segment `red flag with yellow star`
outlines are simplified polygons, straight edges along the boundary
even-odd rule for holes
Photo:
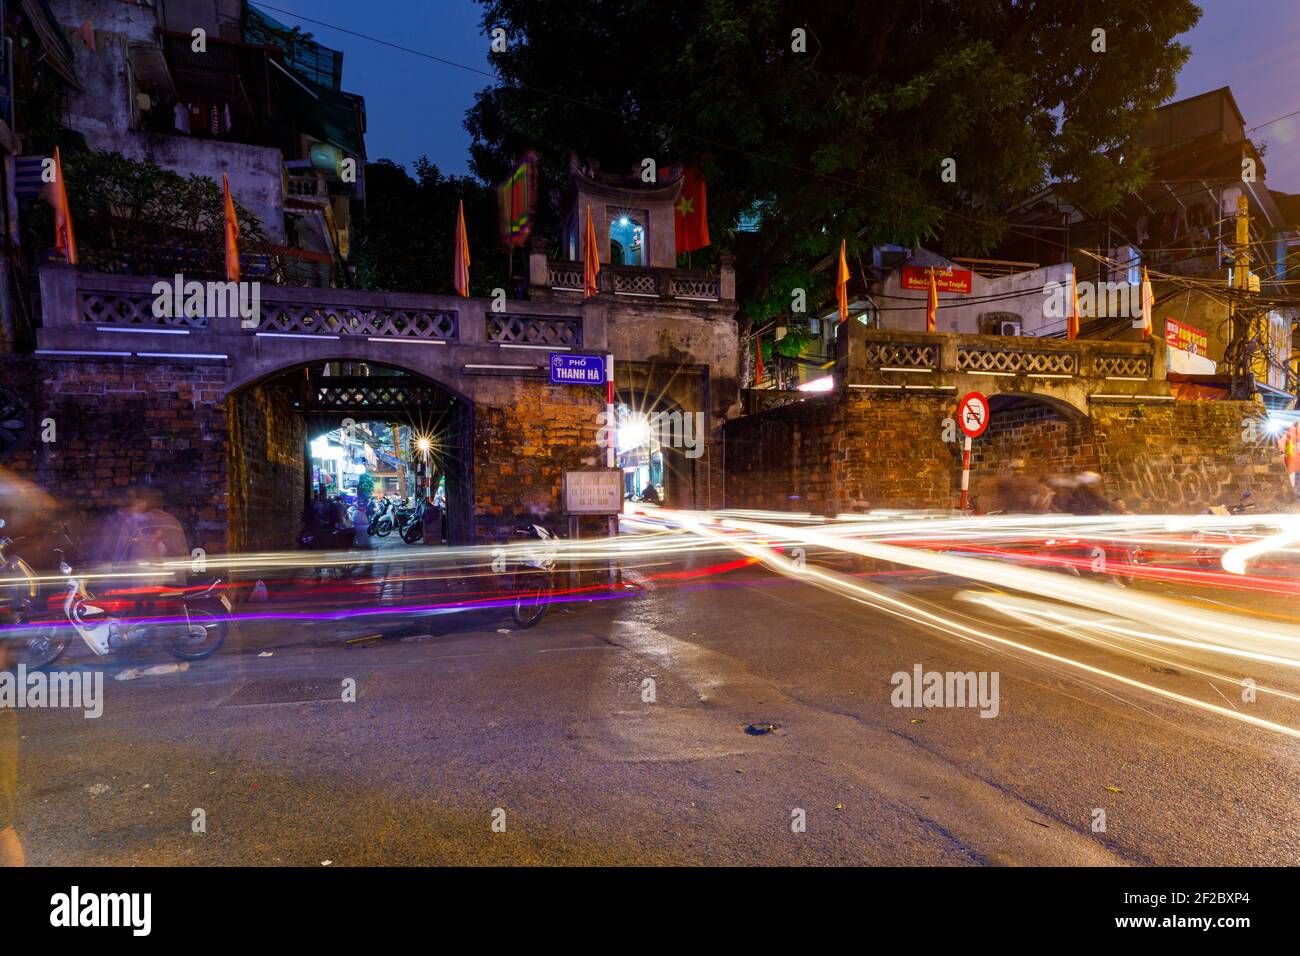
[[[693,167],[685,167],[683,171],[683,183],[681,192],[674,209],[676,248],[678,254],[693,251],[710,245],[706,204],[706,184]]]

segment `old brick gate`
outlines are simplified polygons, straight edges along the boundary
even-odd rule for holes
[[[605,404],[604,388],[550,385],[547,354],[557,351],[612,353],[621,389],[671,397],[677,407],[704,415],[709,450],[720,442],[721,424],[735,409],[737,395],[734,281],[728,268],[713,277],[667,269],[605,267],[600,296],[581,299],[581,264],[553,263],[534,249],[529,296],[493,311],[493,300],[262,286],[260,312],[246,328],[237,316],[212,313],[163,318],[155,315],[154,279],[81,273],[57,264],[41,270],[42,320],[35,356],[0,355],[5,389],[23,397],[31,427],[51,421],[58,436],[50,442],[29,438],[4,462],[92,520],[117,507],[130,484],[147,483],[162,488],[195,542],[211,551],[288,546],[301,512],[301,426],[278,391],[286,373],[331,362],[398,370],[436,393],[444,411],[457,405],[464,453],[459,540],[490,541],[507,534],[519,514],[535,510],[556,515],[564,470],[604,465],[604,451],[597,446]],[[721,457],[709,454],[683,471],[676,503],[700,508],[721,505]]]
[[[872,330],[852,321],[840,327],[834,391],[816,395],[794,392],[749,392],[749,413],[726,425],[727,506],[845,512],[873,508],[952,508],[958,504],[960,452],[953,424],[957,399],[971,390],[990,395],[993,414],[988,432],[973,443],[972,490],[986,508],[998,505],[998,486],[1008,478],[1095,471],[1103,476],[1109,496],[1123,499],[1132,510],[1190,512],[1236,498],[1248,489],[1263,508],[1290,501],[1282,461],[1269,443],[1245,441],[1243,424],[1262,415],[1251,402],[1175,402],[1166,383],[1162,350],[1149,343],[1049,339]]]

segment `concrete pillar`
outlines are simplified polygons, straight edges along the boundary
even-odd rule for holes
[[[725,254],[720,257],[719,288],[719,298],[724,301],[734,301],[736,297],[735,257],[729,254]]]
[[[66,328],[78,326],[80,318],[77,301],[76,278],[76,269],[65,263],[49,263],[40,269],[40,282],[42,305],[42,325],[47,328],[59,327]]]
[[[529,252],[529,281],[530,287],[539,288],[549,288],[550,280],[546,251],[546,240],[541,237],[535,237],[530,241]]]

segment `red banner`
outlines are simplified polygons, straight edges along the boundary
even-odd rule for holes
[[[1166,341],[1168,345],[1188,352],[1195,355],[1206,357],[1208,349],[1208,338],[1205,332],[1192,326],[1177,321],[1170,317],[1166,317]]]
[[[937,292],[968,294],[972,292],[972,272],[951,267],[946,268],[934,267]],[[930,267],[904,266],[902,270],[902,288],[907,290],[928,291]]]

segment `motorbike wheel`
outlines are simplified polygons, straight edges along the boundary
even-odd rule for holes
[[[185,636],[170,639],[168,646],[170,653],[181,660],[194,661],[208,658],[220,648],[228,635],[229,625],[223,618],[224,607],[219,610],[203,605],[190,605],[187,610],[190,621],[188,632]]]
[[[29,670],[39,670],[50,666],[62,657],[70,644],[70,635],[59,636],[59,628],[53,624],[32,624],[30,629],[21,627],[8,639],[15,654],[15,663],[21,663]]]
[[[513,619],[518,626],[525,629],[533,627],[541,621],[551,600],[552,586],[550,573],[535,569],[515,570],[512,581],[512,590],[514,597],[512,612]]]
[[[413,521],[407,528],[402,531],[401,536],[404,542],[408,544],[414,544],[423,539],[423,521]]]
[[[378,520],[375,527],[375,534],[380,537],[387,537],[393,530],[393,521],[387,514]]]

